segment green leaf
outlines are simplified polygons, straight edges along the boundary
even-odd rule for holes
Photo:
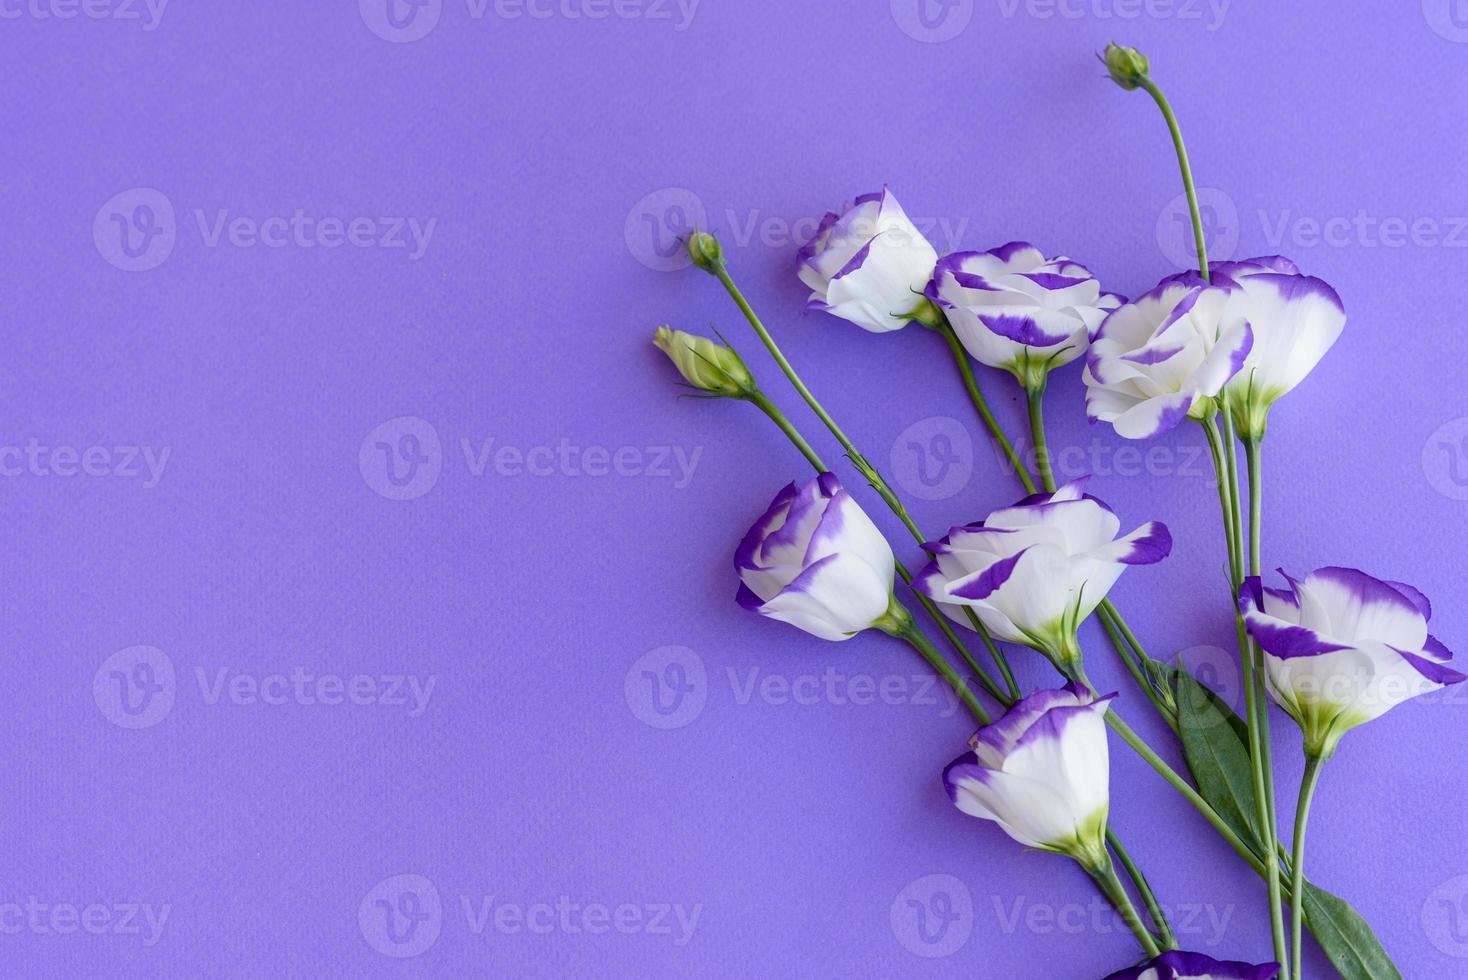
[[[1225,702],[1185,670],[1173,668],[1173,681],[1178,711],[1178,722],[1186,760],[1199,792],[1240,837],[1259,855],[1263,853],[1257,818],[1257,797],[1254,790],[1253,772],[1247,747],[1247,730]]]
[[[1307,882],[1304,895],[1305,918],[1310,930],[1332,963],[1346,980],[1400,980],[1402,976],[1366,921],[1343,900]]]
[[[1170,667],[1177,702],[1179,726],[1188,765],[1200,793],[1261,857],[1261,838],[1257,830],[1256,798],[1249,754],[1247,728],[1227,704],[1185,670]],[[1344,980],[1401,980],[1401,975],[1366,921],[1347,902],[1306,881],[1304,900],[1306,925]]]

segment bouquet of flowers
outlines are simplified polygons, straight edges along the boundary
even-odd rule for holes
[[[792,386],[834,437],[859,477],[897,517],[928,556],[923,567],[910,571],[821,455],[760,386],[746,363],[727,343],[661,327],[654,340],[700,397],[746,400],[778,426],[815,471],[811,481],[784,487],[736,548],[740,605],[835,643],[875,628],[909,645],[952,687],[979,727],[966,749],[941,772],[942,785],[959,811],[997,824],[1020,845],[1070,858],[1102,891],[1134,933],[1142,958],[1112,978],[1301,978],[1303,932],[1307,928],[1342,976],[1356,980],[1401,976],[1369,926],[1346,902],[1314,885],[1306,875],[1307,824],[1317,783],[1345,734],[1411,698],[1463,681],[1445,645],[1428,632],[1432,605],[1415,587],[1349,567],[1325,567],[1269,585],[1262,574],[1262,454],[1271,407],[1304,380],[1337,340],[1347,320],[1338,292],[1282,256],[1209,264],[1190,165],[1176,117],[1139,51],[1112,44],[1101,57],[1113,82],[1153,98],[1169,129],[1193,217],[1198,268],[1166,279],[1134,301],[1105,290],[1085,265],[1020,242],[939,257],[887,189],[858,198],[845,214],[829,214],[799,256],[799,277],[811,290],[809,306],[879,334],[918,324],[945,339],[974,410],[1023,485],[1023,499],[938,537],[918,527],[895,492],[804,382],[736,285],[716,237],[696,230],[686,243],[694,264],[721,283]],[[1046,441],[1043,405],[1050,374],[1078,361],[1090,420],[1109,424],[1121,439],[1145,440],[1186,424],[1196,425],[1213,461],[1244,694],[1243,716],[1185,670],[1152,657],[1108,594],[1123,572],[1167,559],[1173,542],[1166,526],[1152,520],[1122,534],[1123,520],[1080,481],[1056,484]],[[1125,845],[1109,828],[1109,729],[1174,788],[1262,879],[1271,922],[1272,952],[1235,963],[1179,950],[1162,905]],[[1306,763],[1292,833],[1280,836],[1272,758],[1271,700],[1303,730]],[[1035,466],[1032,473],[990,410],[971,362],[1010,374],[1025,394]],[[1095,615],[1136,688],[1125,697],[1094,689],[1077,628]],[[1188,771],[1178,772],[1123,720],[1123,707],[1141,697],[1179,740]],[[1021,691],[1008,660],[1013,645],[1034,650],[1055,667],[1054,688]]]

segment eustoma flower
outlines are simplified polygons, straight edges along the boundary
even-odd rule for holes
[[[1195,272],[1167,278],[1146,295],[1119,308],[1106,319],[1092,340],[1084,376],[1089,419],[1111,423],[1121,437],[1142,440],[1169,431],[1186,417],[1200,419],[1214,415],[1213,399],[1240,370],[1255,344],[1238,289],[1231,284],[1209,286]]]
[[[844,489],[834,474],[824,473],[800,488],[794,482],[784,488],[739,545],[734,561],[741,583],[737,599],[742,606],[827,640],[843,641],[872,626],[884,627],[892,602],[895,562],[891,548],[876,526]]]
[[[1202,954],[1177,951],[1169,951],[1139,967],[1120,971],[1109,976],[1104,980],[1274,980],[1280,969],[1278,964],[1253,965],[1232,961],[1218,961]]]
[[[756,390],[755,382],[748,368],[736,352],[707,338],[660,326],[655,332],[654,345],[669,357],[689,386],[708,393],[725,397],[746,398]]]
[[[1172,541],[1166,526],[1158,522],[1148,522],[1119,540],[1120,520],[1102,501],[1083,493],[1084,481],[1076,481],[1050,494],[1038,494],[990,514],[984,521],[954,529],[943,539],[924,546],[934,557],[914,581],[914,587],[939,603],[972,607],[985,628],[998,639],[1039,649],[1071,677],[1081,661],[1075,631],[1105,598],[1127,565],[1153,564],[1170,554]]]
[[[1239,430],[1247,439],[1263,436],[1268,410],[1276,400],[1296,387],[1316,366],[1341,335],[1347,317],[1336,291],[1321,279],[1302,274],[1293,262],[1278,255],[1215,265],[1214,280],[1236,283],[1243,296],[1243,310],[1254,331],[1254,347],[1242,369],[1229,385]]]
[[[1326,567],[1311,573],[1302,581],[1286,576],[1290,589],[1266,589],[1258,577],[1247,578],[1240,593],[1240,606],[1249,632],[1266,654],[1265,665],[1270,694],[1304,730],[1308,756],[1329,758],[1345,731],[1381,716],[1403,701],[1465,680],[1465,676],[1447,665],[1453,654],[1427,630],[1432,608],[1425,597],[1410,585],[1377,579],[1354,568]]]
[[[981,363],[1011,373],[1028,390],[1043,386],[1048,372],[1084,355],[1091,337],[1108,313],[1124,302],[1124,298],[1104,291],[1086,267],[1063,257],[1047,259],[1035,246],[1022,242],[1013,242],[987,252],[966,252],[949,255],[938,263],[926,293],[944,312],[969,355]]]
[[[966,814],[996,822],[1012,838],[1025,846],[1070,856],[1097,873],[1107,866],[1105,836],[1109,805],[1109,758],[1104,715],[1113,696],[1098,698],[1081,685],[1073,683],[1061,689],[1039,691],[1016,703],[1000,720],[978,731],[970,742],[972,749],[950,764],[943,773],[944,786],[955,805]]]
[[[854,207],[841,215],[828,212],[812,240],[799,253],[799,277],[812,291],[808,307],[835,314],[871,332],[888,332],[902,328],[926,302],[921,293],[932,276],[938,257],[935,249],[914,226],[888,188],[857,198]]]

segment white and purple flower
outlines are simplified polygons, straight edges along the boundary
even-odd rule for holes
[[[1109,805],[1109,754],[1104,716],[1112,696],[1097,698],[1086,688],[1073,682],[1062,689],[1039,691],[1018,702],[993,724],[980,729],[970,741],[971,749],[944,769],[943,782],[952,801],[963,813],[996,822],[1014,840],[1029,847],[1068,855],[1095,869],[1106,867],[1105,837]]]
[[[1124,302],[1124,297],[1105,292],[1087,268],[1065,257],[1047,258],[1035,246],[1022,242],[1012,242],[987,252],[966,252],[949,255],[938,263],[926,295],[942,309],[969,354],[982,364],[1012,373],[1027,389],[1043,385],[1047,373],[1084,355],[1091,337],[1108,314]]]
[[[845,640],[883,620],[892,602],[895,561],[890,546],[876,526],[830,472],[821,474],[801,488],[793,483],[784,488],[739,545],[734,561],[741,583],[737,598],[741,606],[793,625],[824,640]]]
[[[1239,287],[1225,280],[1212,287],[1194,272],[1166,278],[1153,290],[1109,315],[1092,340],[1083,379],[1087,387],[1086,397],[1089,420],[1109,422],[1124,439],[1144,439],[1165,433],[1187,417],[1201,420],[1216,412],[1212,399],[1239,373],[1255,344]]]
[[[913,224],[886,186],[880,193],[863,195],[843,214],[827,213],[813,238],[799,252],[799,277],[813,291],[807,308],[831,313],[872,332],[889,332],[902,328],[927,301],[921,293],[931,278],[938,258],[936,251]]]
[[[1218,264],[1213,271],[1215,282],[1234,282],[1242,293],[1242,308],[1254,332],[1254,345],[1242,369],[1228,386],[1241,434],[1262,438],[1270,406],[1294,388],[1312,371],[1341,335],[1347,318],[1336,290],[1319,278],[1303,275],[1293,261],[1280,256],[1269,256]]]
[[[1275,980],[1279,973],[1279,965],[1275,963],[1256,965],[1235,961],[1219,961],[1202,954],[1178,951],[1168,951],[1139,967],[1123,970],[1109,976],[1104,980]]]
[[[953,619],[964,622],[955,606],[972,608],[985,628],[998,639],[1034,647],[1064,668],[1079,661],[1075,630],[1101,603],[1127,566],[1155,563],[1170,554],[1172,540],[1166,526],[1152,521],[1119,539],[1120,519],[1100,500],[1084,493],[1084,480],[1069,483],[1052,494],[1038,494],[990,514],[984,521],[952,529],[947,537],[924,546],[934,557],[913,582],[916,589],[943,605]]]
[[[1265,588],[1258,577],[1249,577],[1241,588],[1239,603],[1248,631],[1267,655],[1264,660],[1270,695],[1303,729],[1308,753],[1329,758],[1344,732],[1379,717],[1406,700],[1468,679],[1448,665],[1453,653],[1427,631],[1432,608],[1424,595],[1408,584],[1377,579],[1357,569],[1327,566],[1298,581],[1282,571],[1289,589]]]

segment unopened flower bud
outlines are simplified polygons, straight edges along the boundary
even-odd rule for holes
[[[694,265],[704,271],[713,272],[714,268],[723,262],[722,245],[716,237],[706,232],[695,231],[689,236],[687,248]]]
[[[1101,57],[1113,81],[1125,90],[1135,90],[1148,73],[1149,69],[1148,59],[1135,48],[1122,46],[1112,43],[1107,46]]]
[[[655,333],[654,345],[670,358],[688,383],[693,387],[710,394],[727,397],[743,398],[755,391],[756,387],[752,374],[736,352],[707,338],[660,326]]]

